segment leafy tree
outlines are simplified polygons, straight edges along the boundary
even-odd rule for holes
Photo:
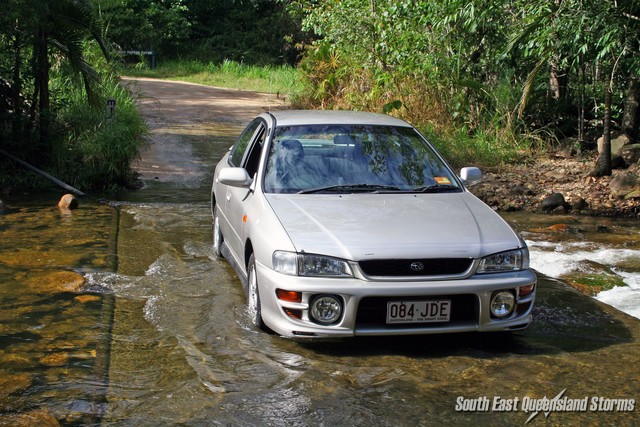
[[[97,0],[103,20],[107,23],[109,40],[126,51],[130,49],[141,50],[155,49],[162,54],[176,54],[188,41],[191,35],[191,24],[186,0]]]
[[[302,39],[299,23],[288,12],[284,0],[218,0],[214,1],[204,0],[186,0],[190,14],[190,21],[194,24],[189,54],[200,59],[221,62],[226,59],[255,65],[285,63],[294,63],[298,58],[297,41]]]
[[[578,133],[580,138],[584,138],[585,102],[584,95],[587,69],[603,77],[595,76],[595,84],[601,78],[604,88],[600,99],[604,98],[603,136],[604,142],[594,174],[598,176],[611,174],[610,138],[612,99],[612,93],[627,70],[637,69],[637,58],[635,54],[639,42],[638,35],[639,26],[632,17],[634,12],[633,1],[622,4],[615,2],[585,2],[581,0],[565,0],[552,3],[531,3],[523,7],[523,20],[526,25],[510,45],[521,47],[523,57],[532,58],[536,61],[527,78],[520,105],[520,113],[523,113],[541,70],[547,69],[549,73],[551,99],[562,102],[566,97],[569,80],[572,76],[581,76],[578,83],[579,101],[579,122]]]
[[[108,63],[108,48],[102,37],[103,28],[92,2],[86,0],[9,0],[7,13],[0,15],[0,144],[8,151],[81,187],[103,189],[126,184],[131,178],[130,163],[138,154],[144,143],[145,126],[128,92],[120,87]],[[21,177],[19,169],[13,174],[14,164],[0,155],[0,188],[34,184],[33,180]],[[100,99],[106,96],[118,99],[119,115],[108,122],[103,111]]]
[[[48,145],[52,111],[49,86],[52,62],[62,58],[68,60],[72,70],[81,76],[90,102],[95,100],[94,85],[98,80],[95,70],[84,60],[83,42],[88,36],[97,41],[106,57],[108,52],[100,34],[101,28],[89,1],[57,0],[11,0],[6,29],[1,37],[10,42],[13,49],[12,80],[12,97],[15,114],[21,114],[22,97],[24,86],[24,74],[25,56],[29,51],[31,55],[31,68],[29,77],[33,79],[33,89],[30,102],[32,110],[37,105],[38,117],[39,141],[44,147]],[[32,125],[34,127],[35,110],[31,111]]]
[[[303,27],[320,37],[308,50],[301,64],[309,88],[306,94],[310,103],[327,107],[378,109],[406,116],[416,123],[441,124],[440,129],[445,129],[453,124],[471,136],[490,136],[497,145],[510,140],[515,146],[523,140],[534,142],[544,139],[577,135],[582,140],[593,137],[593,132],[605,133],[611,123],[618,123],[623,109],[628,110],[623,124],[633,134],[637,123],[640,88],[632,83],[640,79],[637,54],[640,50],[640,7],[637,0],[590,2],[583,0],[550,0],[541,2],[484,0],[453,0],[438,3],[425,0],[323,0],[291,0],[290,7],[302,11]],[[622,94],[627,91],[625,106]]]
[[[170,58],[178,56],[220,62],[226,59],[254,64],[293,63],[298,59],[297,42],[304,39],[298,21],[288,13],[284,0],[97,0],[109,29],[108,33],[111,40],[123,49],[156,49],[159,55]]]

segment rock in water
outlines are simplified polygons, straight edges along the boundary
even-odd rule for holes
[[[60,200],[58,204],[58,207],[62,208],[71,209],[75,209],[79,206],[77,198],[71,194],[65,194]]]
[[[543,199],[541,203],[541,209],[546,212],[552,211],[559,207],[564,207],[566,202],[563,195],[560,193],[553,193]]]

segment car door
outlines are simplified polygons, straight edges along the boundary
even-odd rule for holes
[[[253,193],[249,188],[226,186],[224,198],[224,214],[229,225],[229,231],[222,229],[227,245],[240,265],[244,266],[244,224],[246,216],[246,207]],[[251,177],[255,179],[258,169],[261,152],[266,138],[267,128],[263,120],[257,119],[247,127],[240,138],[237,145],[230,155],[231,166],[244,168]]]

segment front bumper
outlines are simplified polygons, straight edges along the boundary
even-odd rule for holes
[[[489,308],[492,294],[498,290],[512,290],[536,284],[536,276],[531,270],[494,274],[477,275],[457,280],[419,281],[377,281],[358,278],[322,278],[291,276],[278,273],[262,264],[256,264],[263,322],[277,334],[287,337],[310,338],[335,338],[356,336],[438,334],[442,333],[510,331],[526,329],[533,320],[531,313],[536,291],[522,297],[518,296],[514,312],[506,318],[498,319],[492,318]],[[392,300],[431,300],[449,298],[452,302],[452,316],[449,322],[393,325],[386,325],[386,302]],[[329,326],[317,324],[309,317],[309,305],[312,298],[320,294],[337,295],[343,300],[343,315],[339,321]],[[277,299],[276,289],[303,293],[301,302],[291,302]]]

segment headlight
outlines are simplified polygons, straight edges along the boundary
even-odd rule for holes
[[[283,274],[316,277],[353,277],[352,271],[348,263],[344,260],[325,256],[302,253],[297,253],[281,251],[275,251],[272,258],[274,270]]]
[[[485,257],[481,259],[477,269],[477,273],[488,273],[523,270],[529,267],[529,259],[528,250],[525,248],[503,252]]]

